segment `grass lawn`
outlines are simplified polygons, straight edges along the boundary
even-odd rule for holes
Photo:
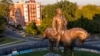
[[[3,40],[0,42],[0,46],[2,44],[4,44],[16,41],[17,40],[7,37],[2,37],[4,38],[0,38],[1,39]]]
[[[48,53],[50,52],[46,50],[44,51],[38,51],[29,53],[17,55],[20,56],[42,56],[47,53]],[[93,53],[89,52],[79,51],[74,51],[75,56],[100,56],[100,54]],[[71,56],[71,54],[69,50],[66,54],[66,56]],[[54,51],[54,53],[59,53],[61,56],[62,52],[60,51],[58,52]]]

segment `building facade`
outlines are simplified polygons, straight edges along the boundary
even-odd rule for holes
[[[12,4],[14,5],[10,7],[13,7],[10,9],[9,20],[9,24],[15,25],[15,26],[20,24],[21,26],[25,26],[32,22],[35,22],[38,27],[40,25],[41,17],[41,4],[40,3],[36,3],[35,0],[30,0],[28,1],[24,1],[26,2],[22,1],[17,3]]]

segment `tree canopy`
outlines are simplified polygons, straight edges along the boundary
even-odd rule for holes
[[[61,8],[64,16],[68,21],[72,21],[76,19],[73,18],[75,18],[75,14],[78,7],[76,3],[74,3],[64,0],[65,1],[56,2],[58,3],[46,5],[42,11],[43,18],[41,26],[39,26],[40,31],[41,29],[42,34],[43,32],[47,27],[51,27],[52,20],[53,18],[56,14],[56,10],[57,8]]]
[[[9,14],[9,9],[10,7],[9,6],[13,4],[12,0],[1,0],[0,3],[0,15],[3,16],[8,16]]]
[[[9,7],[12,3],[12,0],[0,0],[0,35],[4,32],[5,28],[5,23],[8,21],[6,20],[9,14]]]
[[[43,8],[42,13],[42,17],[43,15],[42,19],[43,17],[42,23],[38,28],[38,29],[42,34],[47,27],[51,27],[52,20],[53,18],[56,14],[56,12],[55,12],[57,8],[61,8],[63,13],[63,14],[67,20],[68,22],[67,28],[69,29],[75,27],[80,27],[86,29],[88,32],[93,33],[100,33],[100,22],[99,24],[100,20],[100,7],[99,7],[95,5],[86,5],[81,7],[83,8],[79,8],[77,4],[75,3],[70,2],[66,0],[62,1],[62,0],[61,1],[56,3],[47,5]]]
[[[52,19],[55,15],[56,13],[55,12],[57,8],[61,8],[63,12],[63,14],[66,18],[66,19],[70,21],[73,20],[74,20],[75,14],[76,11],[78,7],[76,3],[73,3],[65,0],[63,1],[61,0],[61,1],[54,4],[48,5],[44,7],[43,12],[43,17],[49,18]]]
[[[76,17],[79,18],[82,16],[85,18],[90,19],[88,20],[93,20],[93,18],[96,14],[100,14],[100,8],[98,6],[94,5],[86,5],[81,8],[82,9],[77,9],[76,13]]]
[[[63,1],[57,2],[57,3],[45,6],[43,10],[43,18],[42,27],[43,29],[47,28],[49,26],[50,28],[51,24],[49,23],[52,23],[52,19],[55,15],[55,12],[56,8],[61,8],[63,12],[63,14],[66,18],[68,22],[68,26],[67,24],[68,29],[75,27],[80,27],[86,29],[88,32],[93,33],[100,33],[100,22],[99,24],[100,20],[100,7],[99,7],[95,5],[91,5],[91,4],[83,6],[82,6],[80,9],[76,3],[73,3],[65,0]],[[51,22],[48,22],[49,21]],[[44,25],[44,28],[43,27]]]

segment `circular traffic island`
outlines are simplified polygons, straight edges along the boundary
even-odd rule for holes
[[[53,53],[48,53],[46,54],[42,56],[61,56],[61,55]]]
[[[41,51],[35,51],[28,53],[17,55],[18,56],[62,56],[62,51],[58,51],[57,53],[57,51],[53,51],[52,53],[47,50],[43,50]],[[74,52],[75,56],[100,56],[100,54],[90,52],[82,51],[77,51],[75,50]],[[71,56],[71,52],[69,51],[67,51],[66,54],[66,56]]]

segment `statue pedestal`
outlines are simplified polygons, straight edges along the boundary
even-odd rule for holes
[[[61,56],[61,55],[53,53],[48,53],[46,54],[42,56]]]

